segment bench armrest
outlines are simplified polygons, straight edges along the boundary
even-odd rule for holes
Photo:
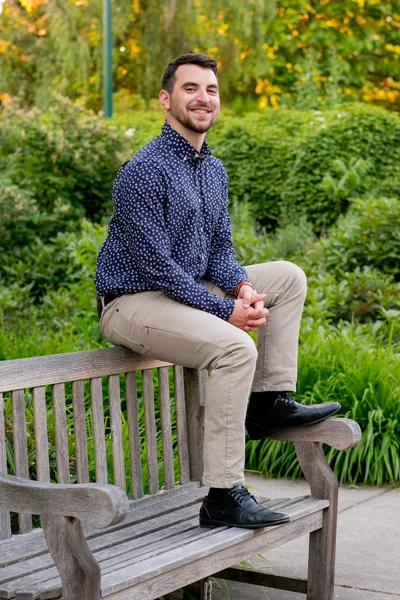
[[[345,418],[330,418],[318,424],[291,428],[281,429],[268,436],[268,439],[297,442],[320,442],[325,443],[338,450],[344,450],[355,446],[361,440],[361,430],[359,425],[355,421]]]
[[[0,509],[16,512],[23,512],[46,516],[60,516],[73,517],[83,520],[96,527],[105,527],[120,522],[126,516],[129,507],[128,498],[123,490],[113,485],[93,483],[87,484],[54,484],[28,480],[13,476],[0,473]]]

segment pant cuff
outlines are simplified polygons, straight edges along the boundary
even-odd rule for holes
[[[217,481],[213,481],[203,477],[202,482],[205,486],[210,487],[217,488],[221,488],[225,489],[234,487],[236,485],[243,485],[245,481],[244,477],[239,479],[233,480]]]
[[[251,392],[276,392],[281,391],[292,392],[296,392],[296,385],[292,383],[290,384],[284,384],[276,386],[272,386],[264,385],[260,384],[251,388]]]

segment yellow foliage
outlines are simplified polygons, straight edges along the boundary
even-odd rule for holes
[[[10,42],[5,40],[0,40],[0,53],[4,53],[6,52],[8,47],[10,44]]]
[[[4,103],[9,101],[11,98],[11,96],[7,93],[5,92],[0,94],[0,101]]]
[[[29,13],[36,11],[39,7],[47,1],[48,0],[20,0],[20,3],[25,10]]]
[[[397,55],[400,55],[400,45],[386,44],[385,47],[385,49]]]
[[[132,38],[132,39],[129,40],[128,44],[130,55],[134,57],[138,56],[140,53],[140,49],[138,45],[136,40]]]

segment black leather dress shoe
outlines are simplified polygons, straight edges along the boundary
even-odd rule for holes
[[[246,417],[246,429],[250,439],[255,440],[264,439],[271,433],[277,429],[288,427],[310,425],[322,421],[336,413],[340,410],[341,406],[339,402],[334,402],[308,406],[302,405],[298,403],[291,397],[285,394],[278,395],[272,406],[267,408],[262,417],[253,415],[249,411]]]
[[[255,499],[245,487],[237,485],[228,490],[226,494],[215,499],[211,499],[207,495],[204,499],[200,511],[200,526],[210,528],[216,527],[222,525],[253,529],[282,524],[290,521],[289,516],[283,513],[274,512],[259,505]]]

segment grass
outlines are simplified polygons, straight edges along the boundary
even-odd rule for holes
[[[377,342],[375,335],[365,327],[347,324],[338,329],[334,328],[309,333],[300,346],[299,373],[299,383],[296,399],[305,404],[310,404],[337,400],[343,405],[339,415],[353,419],[359,423],[363,432],[362,439],[356,447],[345,452],[326,448],[326,456],[340,482],[379,484],[386,482],[397,484],[400,480],[400,347],[392,342],[394,324],[388,326],[387,337]],[[299,477],[301,473],[292,443],[268,441],[247,442],[247,468],[257,470],[270,477]]]
[[[303,321],[299,355],[298,391],[296,397],[301,403],[318,403],[336,399],[343,405],[340,415],[356,419],[363,431],[362,440],[356,448],[343,452],[327,449],[327,458],[342,482],[380,484],[386,482],[398,483],[400,479],[400,330],[397,313],[383,312],[380,320],[362,325],[345,321],[333,326],[323,304],[325,289],[312,279],[308,304]],[[62,287],[49,286],[40,301],[33,303],[17,273],[14,281],[0,291],[0,360],[92,349],[107,345],[98,326],[92,277],[97,253],[106,230],[86,223],[81,230],[66,236],[60,250],[69,269]],[[233,236],[240,262],[247,264],[280,258],[292,259],[300,265],[306,249],[313,245],[313,237],[306,223],[297,223],[268,236],[256,231],[248,208],[235,206],[233,210]],[[292,444],[270,441],[247,443],[247,467],[272,477],[301,475]],[[72,414],[70,410],[68,414],[69,444],[74,448]],[[107,442],[109,474],[112,481],[111,442]],[[13,452],[11,443],[8,448],[10,472],[13,466]],[[30,400],[27,394],[28,434],[33,421],[29,416]],[[142,465],[146,476],[145,447],[142,443]],[[89,434],[91,426],[90,406],[87,402],[87,418]],[[51,432],[52,407],[49,399],[49,432]],[[158,439],[159,455],[161,460],[161,437],[159,433]],[[30,438],[30,452],[34,452],[33,436]],[[94,457],[90,454],[91,469],[94,473]],[[124,450],[128,465],[128,446],[126,441]],[[50,448],[54,463],[54,443]],[[13,432],[9,426],[8,432],[11,441]],[[44,265],[43,269],[51,269],[51,265]]]

